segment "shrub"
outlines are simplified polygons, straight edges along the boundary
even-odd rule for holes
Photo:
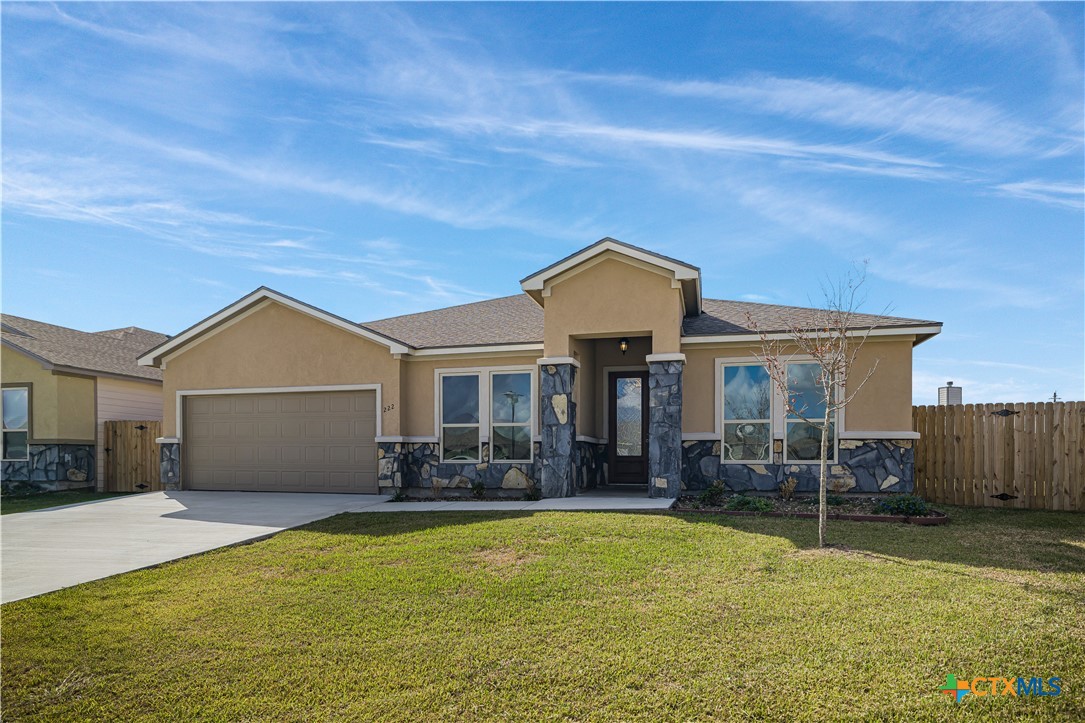
[[[484,496],[486,491],[485,484],[480,480],[475,480],[471,486],[472,495],[477,499],[482,499]]]
[[[840,506],[846,504],[847,500],[843,495],[839,494],[826,494],[826,503],[830,506]]]
[[[794,477],[789,477],[779,485],[779,491],[781,499],[787,501],[791,500],[799,481]]]
[[[740,494],[727,501],[725,508],[729,510],[760,512],[767,512],[772,510],[773,506],[769,500],[761,498],[748,496]]]
[[[708,506],[720,506],[725,500],[727,493],[726,488],[721,484],[717,482],[711,487],[700,493],[698,499],[701,504]]]
[[[893,515],[912,516],[924,516],[928,514],[929,510],[927,502],[918,496],[907,494],[889,496],[879,501],[874,508],[877,513]]]

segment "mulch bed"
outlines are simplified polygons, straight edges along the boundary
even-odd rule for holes
[[[761,498],[771,503],[773,507],[771,511],[730,510],[723,506],[727,504],[726,499],[721,506],[705,504],[697,498],[688,496],[679,498],[672,511],[681,512],[730,515],[735,516],[756,516],[806,518],[818,518],[818,506],[816,498],[795,498],[791,500],[768,498]],[[857,498],[848,500],[838,505],[829,505],[827,519],[874,522],[890,522],[923,525],[941,525],[949,522],[948,516],[931,508],[925,516],[888,515],[876,512],[875,506],[879,500],[874,498]]]

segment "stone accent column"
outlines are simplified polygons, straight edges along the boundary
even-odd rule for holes
[[[378,486],[380,494],[396,494],[405,488],[403,472],[404,462],[404,444],[397,442],[379,442],[378,447]]]
[[[646,359],[649,363],[649,497],[678,497],[681,487],[682,446],[681,437],[682,415],[682,380],[685,356],[678,354],[649,355]]]
[[[561,363],[550,363],[545,359],[540,359],[540,387],[541,409],[540,490],[542,497],[559,497],[574,496],[576,492],[574,472],[575,422],[576,406],[572,396],[576,367],[572,359],[560,358]]]
[[[168,491],[176,491],[181,489],[180,443],[176,439],[166,438],[162,438],[158,440],[160,452],[160,481],[164,489]]]

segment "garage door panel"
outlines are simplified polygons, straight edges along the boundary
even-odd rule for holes
[[[286,491],[376,492],[376,399],[373,391],[193,396],[185,400],[185,462],[182,473],[186,487],[197,489],[224,489]]]

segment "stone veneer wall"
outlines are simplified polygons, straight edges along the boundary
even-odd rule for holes
[[[649,362],[649,428],[648,432],[649,464],[649,497],[677,497],[681,488],[682,470],[682,449],[681,432],[683,395],[682,382],[684,363],[679,361]]]
[[[410,496],[429,496],[433,494],[433,478],[440,480],[441,493],[450,497],[472,495],[472,487],[477,480],[482,482],[488,496],[510,497],[519,498],[541,487],[541,442],[533,443],[533,462],[489,462],[489,444],[483,444],[481,463],[440,463],[438,443],[385,443],[378,444],[378,482],[381,494],[394,494],[399,490]],[[606,463],[606,446],[584,442],[575,442],[571,467],[576,488],[580,490],[591,489],[603,483]]]
[[[817,463],[720,464],[720,441],[685,441],[682,446],[682,487],[687,490],[704,490],[719,481],[733,491],[775,492],[788,476],[798,479],[797,492],[817,492],[819,485],[819,467]],[[847,492],[863,493],[914,492],[914,452],[912,440],[869,440],[845,439],[838,442],[838,462],[829,464],[829,488]],[[778,461],[781,455],[777,450],[773,457]],[[775,444],[778,449],[782,442],[776,440]]]
[[[180,444],[175,442],[159,443],[160,473],[160,481],[164,490],[171,491],[179,490],[181,486],[180,453]]]
[[[84,444],[30,444],[29,449],[29,459],[24,461],[12,460],[2,462],[2,476],[0,486],[5,494],[46,492],[93,487],[95,483],[95,446]]]
[[[608,463],[608,450],[605,444],[577,441],[574,444],[574,487],[579,491],[594,489],[606,485],[606,479]]]
[[[577,370],[571,363],[545,364],[540,367],[541,434],[541,452],[536,458],[539,462],[538,478],[540,490],[543,497],[565,497],[575,495],[577,490],[575,478],[575,446],[576,404],[573,398],[574,381]]]

